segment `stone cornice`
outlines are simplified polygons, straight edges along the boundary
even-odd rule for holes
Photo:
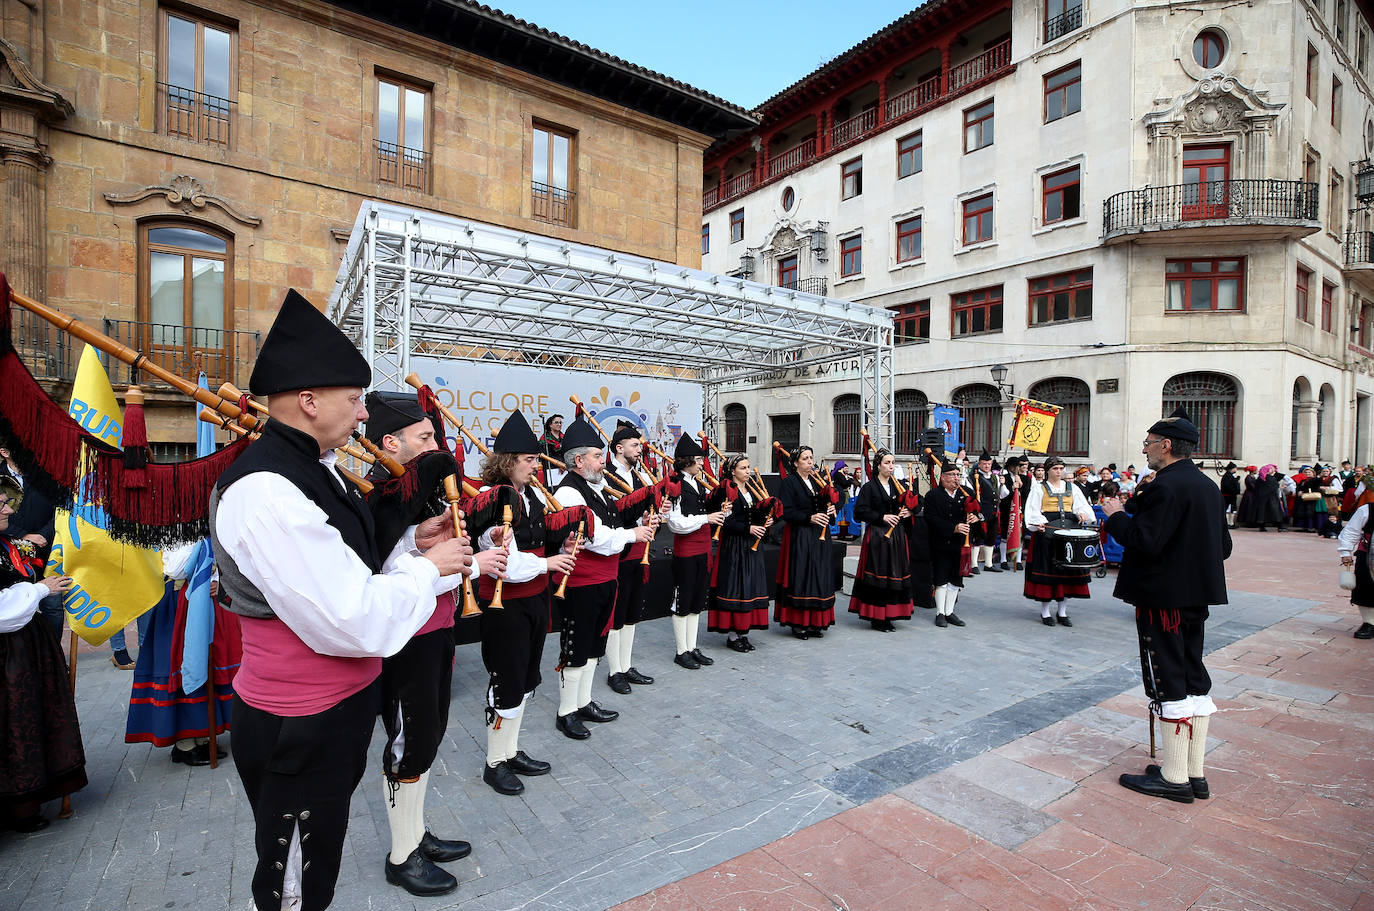
[[[37,78],[19,50],[8,40],[0,37],[0,104],[33,110],[44,121],[62,120],[72,116],[75,112],[74,106],[55,89],[47,85]]]
[[[256,227],[261,224],[262,218],[241,213],[228,202],[217,196],[207,193],[200,181],[188,175],[176,175],[168,184],[146,186],[140,190],[127,194],[104,193],[103,198],[112,205],[131,205],[156,196],[163,196],[169,205],[187,213],[204,209],[208,206],[214,206],[242,224],[251,227]]]

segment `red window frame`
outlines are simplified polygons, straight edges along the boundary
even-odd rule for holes
[[[841,199],[848,199],[862,194],[862,157],[842,163],[842,176]]]
[[[1092,315],[1092,301],[1093,269],[1088,268],[1028,279],[1028,326],[1036,326],[1051,323],[1090,319]],[[1055,317],[1056,306],[1061,296],[1066,297],[1067,316]]]
[[[703,256],[709,253],[709,247],[710,235],[709,224],[703,224],[701,234],[701,252]]]
[[[918,215],[897,223],[896,258],[898,263],[909,262],[918,260],[923,256],[922,243],[922,217]]]
[[[1307,52],[1306,86],[1305,93],[1307,98],[1315,103],[1319,71],[1319,53],[1309,42]]]
[[[1044,81],[1043,117],[1045,123],[1053,122],[1081,111],[1081,60],[1046,75]],[[1051,116],[1052,108],[1057,102],[1058,112]]]
[[[919,131],[899,139],[897,145],[897,160],[898,180],[923,170],[923,131]]]
[[[1374,306],[1367,302],[1361,305],[1358,327],[1358,338],[1357,343],[1359,347],[1369,350],[1374,342],[1370,341],[1374,338]]]
[[[972,335],[998,333],[1003,330],[1003,285],[998,285],[951,295],[951,338]]]
[[[892,306],[888,308],[894,315],[894,345],[910,344],[930,340],[931,302],[928,298],[920,301]]]
[[[862,235],[854,235],[840,240],[841,269],[840,274],[842,278],[861,274],[862,270]]]
[[[1081,179],[1081,167],[1077,165],[1070,168],[1042,176],[1042,224],[1051,224],[1081,217],[1083,213],[1080,187]],[[1057,217],[1051,217],[1052,204],[1057,205],[1059,213]],[[1071,214],[1068,210],[1070,201],[1074,210]]]
[[[1199,33],[1193,44],[1193,55],[1196,62],[1200,65],[1207,68],[1213,68],[1219,65],[1224,56],[1225,50],[1221,37],[1217,32],[1211,29],[1206,29]]]
[[[798,256],[794,254],[778,259],[778,283],[780,287],[793,289],[797,288]]]
[[[1296,319],[1311,324],[1311,319],[1309,298],[1311,282],[1314,273],[1300,265],[1297,269],[1296,284]]]
[[[990,99],[985,102],[965,110],[964,115],[964,154],[992,145],[994,140],[993,118],[994,114],[994,100]],[[977,145],[971,145],[970,141],[971,137],[976,137]]]
[[[1337,285],[1323,280],[1321,307],[1321,329],[1329,333],[1332,329],[1334,306],[1334,299]]]
[[[1231,173],[1231,145],[1226,144],[1183,146],[1183,180],[1184,184],[1181,215],[1184,220],[1201,220],[1226,218],[1229,214],[1229,196]]]
[[[994,209],[995,203],[993,192],[967,200],[962,203],[963,221],[962,237],[964,246],[993,239],[995,227]],[[970,226],[971,222],[975,229],[974,236],[970,235]]]
[[[1242,257],[1217,257],[1211,258],[1166,259],[1166,313],[1192,313],[1207,312],[1242,313],[1246,311],[1245,292],[1245,275],[1246,259]],[[1237,306],[1233,308],[1219,308],[1220,296],[1219,290],[1222,283],[1235,281],[1235,299]],[[1199,286],[1207,286],[1209,307],[1192,307],[1194,289]],[[1184,306],[1176,308],[1170,307],[1171,292],[1169,287],[1175,284],[1182,285],[1181,300]]]
[[[742,208],[730,213],[730,243],[743,241],[744,236],[744,209]]]

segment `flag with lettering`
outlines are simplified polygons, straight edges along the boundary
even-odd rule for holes
[[[92,645],[102,644],[127,624],[156,605],[164,593],[160,552],[117,542],[106,533],[107,515],[101,503],[91,501],[86,484],[78,482],[73,511],[56,511],[54,543],[48,561],[48,574],[68,574],[73,580],[64,602],[68,624],[77,635]],[[87,345],[81,357],[69,406],[69,414],[88,432],[113,447],[121,446],[123,415],[95,349]]]
[[[1056,406],[1024,399],[1017,402],[1009,446],[1045,454],[1050,446],[1054,424],[1060,408]]]

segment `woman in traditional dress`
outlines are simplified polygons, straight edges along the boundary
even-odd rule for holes
[[[826,535],[834,510],[829,491],[814,475],[814,453],[810,446],[799,446],[792,456],[792,470],[782,482],[779,498],[783,507],[784,530],[781,555],[778,568],[774,620],[791,628],[793,636],[802,639],[823,637],[824,630],[834,624],[835,582]]]
[[[725,517],[708,597],[708,631],[727,634],[727,647],[741,653],[753,651],[756,647],[748,639],[748,632],[767,629],[769,593],[763,553],[755,549],[755,544],[763,538],[774,521],[771,508],[777,501],[771,497],[763,500],[750,491],[751,464],[746,456],[737,454],[726,459],[721,471],[722,483],[732,483],[739,492],[733,508]]]
[[[5,533],[23,495],[17,481],[0,476],[0,669],[0,717],[4,718],[3,746],[0,750],[0,828],[32,833],[49,825],[41,813],[41,804],[70,794],[86,786],[85,759],[67,666],[57,636],[38,612],[39,602],[49,594],[65,592],[72,584],[69,576],[51,576],[40,580],[36,547],[31,541],[10,539]]]
[[[1296,494],[1293,499],[1291,524],[1295,530],[1316,532],[1319,527],[1319,518],[1317,512],[1317,505],[1321,500],[1321,484],[1313,467],[1303,466],[1299,474],[1294,478],[1296,485]]]
[[[894,619],[910,620],[913,610],[906,523],[911,516],[904,494],[894,481],[895,457],[888,449],[880,448],[873,454],[874,476],[862,486],[856,498],[853,515],[866,526],[849,610],[871,623],[874,630],[885,632],[895,631]]]
[[[1056,567],[1052,558],[1046,527],[1071,527],[1094,522],[1094,512],[1079,487],[1064,478],[1064,460],[1051,456],[1044,464],[1046,475],[1045,480],[1032,485],[1027,499],[1025,521],[1027,528],[1033,531],[1023,593],[1026,598],[1039,602],[1043,625],[1073,627],[1065,604],[1068,598],[1089,598],[1090,571]],[[1051,601],[1057,608],[1057,618],[1051,613]]]

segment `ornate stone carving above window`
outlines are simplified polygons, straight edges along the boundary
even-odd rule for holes
[[[261,218],[241,213],[228,201],[207,192],[203,184],[197,179],[188,175],[178,175],[165,185],[150,185],[130,194],[103,193],[104,199],[112,205],[125,205],[134,204],[155,196],[164,196],[168,205],[188,214],[203,210],[208,206],[213,206],[221,210],[235,220],[247,226],[255,227],[261,224]]]
[[[1181,156],[1183,142],[1207,140],[1233,143],[1234,178],[1263,178],[1267,176],[1267,137],[1274,132],[1277,117],[1285,106],[1268,102],[1264,96],[1245,86],[1233,76],[1217,75],[1199,80],[1192,88],[1171,100],[1158,102],[1167,106],[1145,115],[1143,119],[1150,145],[1150,184],[1160,186],[1176,184],[1181,181]]]

